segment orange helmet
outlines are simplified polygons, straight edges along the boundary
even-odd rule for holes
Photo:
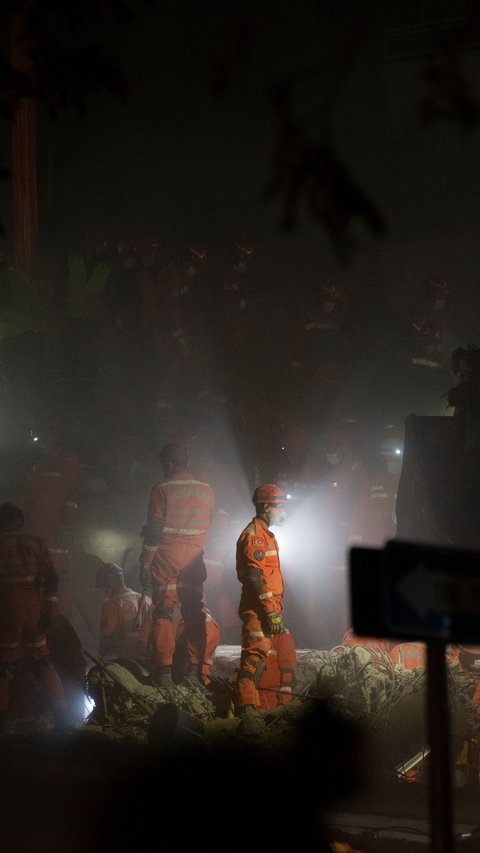
[[[275,484],[263,484],[256,488],[252,497],[252,501],[255,505],[260,504],[274,504],[284,503],[286,500],[286,496],[281,488]]]

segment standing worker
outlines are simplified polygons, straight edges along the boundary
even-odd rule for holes
[[[45,542],[39,537],[26,535],[24,531],[25,521],[23,511],[11,502],[0,505],[0,730],[5,733],[10,702],[10,682],[17,662],[23,658],[28,661],[31,674],[44,690],[53,718],[56,730],[71,728],[72,721],[68,712],[64,690],[58,673],[50,659],[45,633],[55,615],[58,602],[57,593],[58,577]]]
[[[258,717],[258,709],[261,705],[258,689],[272,644],[272,637],[283,632],[282,602],[284,586],[280,563],[278,542],[269,527],[283,523],[286,518],[285,505],[286,496],[277,484],[265,484],[257,487],[252,498],[255,508],[255,516],[243,531],[237,541],[236,558],[237,577],[242,585],[239,613],[242,623],[241,654],[234,694],[235,715],[241,718]]]
[[[69,574],[69,549],[73,536],[74,522],[76,518],[82,475],[80,462],[76,455],[65,448],[61,439],[59,427],[52,418],[45,416],[37,428],[35,438],[40,454],[29,474],[25,489],[25,506],[26,528],[30,534],[39,536],[46,542],[59,579],[59,611],[69,618],[72,612],[73,600]]]
[[[147,618],[147,612],[152,602],[147,595],[141,594],[126,586],[124,579],[124,572],[121,566],[115,563],[104,563],[99,566],[96,577],[96,588],[103,590],[105,597],[101,610],[99,654],[103,659],[134,658],[141,656],[140,637],[140,631],[142,624]]]
[[[213,489],[208,484],[197,480],[188,467],[189,463],[186,446],[178,442],[171,442],[163,448],[158,458],[162,466],[164,481],[157,483],[150,492],[147,522],[142,531],[144,545],[140,559],[140,579],[144,589],[152,588],[153,611],[152,616],[152,661],[154,669],[153,679],[158,686],[172,685],[171,671],[176,642],[174,612],[179,606],[185,625],[185,638],[189,667],[189,678],[196,677],[201,684],[201,669],[205,654],[206,637],[205,614],[203,604],[203,584],[206,579],[206,571],[203,556],[203,548],[212,520],[214,505]]]

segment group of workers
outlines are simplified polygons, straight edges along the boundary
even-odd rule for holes
[[[239,537],[233,526],[234,517],[223,508],[237,505],[231,494],[235,476],[221,468],[214,452],[205,454],[198,445],[181,439],[166,443],[158,457],[164,478],[149,491],[147,518],[142,532],[143,548],[138,560],[141,568],[133,580],[127,569],[113,562],[100,560],[95,585],[105,593],[99,628],[101,658],[138,656],[151,661],[153,681],[161,687],[184,677],[193,684],[209,687],[215,652],[220,642],[237,644],[241,638],[242,650],[235,696],[235,708],[262,708],[289,701],[292,694],[297,647],[328,648],[340,642],[349,624],[345,603],[345,549],[349,543],[378,546],[395,535],[396,476],[388,472],[385,461],[367,470],[353,450],[351,437],[338,428],[327,440],[324,465],[311,461],[303,431],[282,422],[279,434],[273,436],[272,447],[279,447],[278,457],[273,452],[251,485],[256,515]],[[75,541],[75,517],[84,495],[94,482],[87,483],[79,459],[62,444],[59,430],[47,417],[34,434],[40,453],[31,469],[22,499],[28,533],[43,538],[55,573],[59,615],[68,623],[74,602],[73,573],[69,561]],[[308,537],[297,535],[294,560],[296,596],[287,596],[286,620],[282,619],[284,582],[278,555],[278,543],[270,530],[284,515],[287,497],[294,512],[300,505],[310,509]],[[229,547],[242,589],[239,608],[235,588],[229,585],[226,557]],[[84,665],[80,642],[74,650],[76,695]],[[17,654],[7,637],[3,654],[7,679]],[[60,648],[58,620],[50,632],[49,645]],[[288,590],[292,557],[285,553],[282,563]],[[320,558],[330,571],[317,570]],[[320,636],[309,642],[313,626]],[[320,517],[330,530],[321,529]]]
[[[187,448],[176,440],[164,446],[159,456],[163,477],[150,491],[146,523],[142,529],[143,545],[139,560],[142,593],[126,586],[123,568],[115,563],[102,563],[97,571],[96,585],[106,595],[101,610],[99,653],[102,659],[140,657],[150,661],[152,680],[157,687],[168,687],[180,679],[199,689],[208,690],[215,653],[221,639],[221,631],[204,600],[203,587],[207,574],[203,552],[214,514],[215,499],[212,486],[198,479],[190,469]],[[24,511],[12,502],[0,505],[0,731],[8,731],[12,680],[23,666],[47,696],[54,730],[64,730],[74,725],[75,719],[68,706],[66,687],[52,657],[46,633],[59,617],[59,575],[52,558],[52,549],[43,538],[26,532]],[[241,585],[239,613],[242,624],[240,661],[234,692],[234,708],[238,717],[258,715],[258,711],[290,700],[296,660],[294,639],[284,625],[282,616],[283,582],[277,541],[270,528],[284,519],[286,495],[277,484],[265,484],[254,489],[255,516],[238,538],[236,554],[237,577]]]
[[[203,586],[207,576],[204,558],[204,547],[214,514],[214,494],[210,485],[199,480],[191,471],[186,447],[177,441],[163,447],[159,457],[164,478],[151,489],[146,523],[143,529],[143,549],[140,557],[142,594],[125,586],[121,567],[110,564],[99,569],[97,585],[104,589],[107,597],[102,610],[101,653],[109,650],[116,656],[128,656],[128,644],[132,638],[136,639],[136,653],[150,656],[153,682],[160,687],[170,687],[179,675],[189,683],[204,689],[208,688],[214,656],[221,637],[220,629],[204,601]],[[239,610],[242,625],[240,662],[234,694],[234,707],[238,716],[257,714],[259,709],[286,702],[291,698],[296,658],[293,637],[284,626],[282,615],[283,583],[277,539],[269,528],[284,519],[286,498],[281,488],[273,483],[256,487],[253,497],[255,516],[238,538],[236,556],[237,575],[242,587]]]

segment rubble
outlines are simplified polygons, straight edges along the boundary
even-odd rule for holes
[[[158,688],[152,685],[148,663],[130,660],[121,660],[93,666],[88,672],[86,689],[95,706],[83,725],[83,731],[102,735],[111,739],[163,743],[203,739],[206,744],[228,742],[232,737],[258,740],[267,749],[288,744],[299,718],[311,702],[327,706],[346,722],[360,728],[368,742],[370,752],[375,755],[374,772],[388,779],[399,779],[395,769],[424,748],[427,742],[425,700],[426,677],[423,666],[411,671],[393,663],[387,654],[373,652],[362,646],[340,646],[330,650],[298,650],[294,697],[290,703],[260,714],[261,724],[250,730],[233,715],[232,690],[240,655],[239,646],[219,647],[212,671],[212,682],[207,692],[185,682],[176,683],[170,688]],[[478,711],[472,700],[475,687],[457,663],[448,663],[453,738],[460,744],[476,736],[478,729]]]

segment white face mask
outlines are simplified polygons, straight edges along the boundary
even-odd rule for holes
[[[340,453],[332,452],[331,453],[327,453],[327,461],[332,465],[338,465],[341,461],[342,457]]]
[[[284,525],[286,521],[288,516],[286,511],[282,510],[271,522],[272,526],[282,526]]]

